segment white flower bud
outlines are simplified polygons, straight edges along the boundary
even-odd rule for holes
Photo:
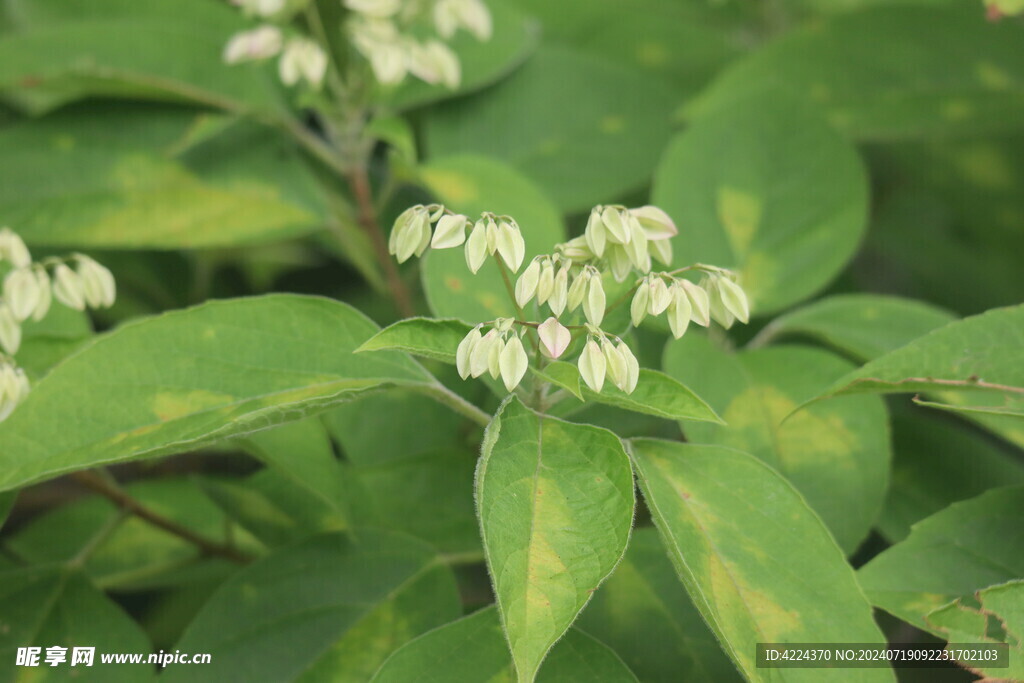
[[[50,309],[52,298],[51,286],[50,279],[45,269],[41,266],[37,265],[33,270],[37,280],[40,296],[32,315],[32,319],[37,322],[43,319]]]
[[[707,292],[703,288],[688,280],[682,279],[678,281],[686,292],[692,306],[691,320],[700,325],[706,327],[710,325],[709,300]]]
[[[515,296],[518,306],[524,307],[530,302],[537,290],[541,270],[541,266],[538,260],[534,258],[517,281],[515,289]]]
[[[485,234],[488,253],[491,255],[495,254],[497,250],[498,236],[498,225],[492,218],[488,217],[480,219],[485,223],[486,230]]]
[[[457,56],[447,45],[436,40],[432,40],[422,45],[414,43],[410,46],[408,54],[408,70],[414,75],[424,81],[433,85],[440,83],[451,89],[458,87],[461,79],[461,68]]]
[[[579,236],[569,241],[558,246],[558,252],[567,258],[578,263],[588,261],[596,257],[589,245],[585,236]]]
[[[8,355],[15,355],[20,347],[22,336],[20,324],[8,305],[5,303],[0,302],[0,346]]]
[[[116,300],[116,284],[113,276],[108,269],[89,257],[80,254],[76,255],[78,262],[77,272],[81,279],[85,301],[92,308],[109,308]]]
[[[513,272],[517,272],[525,256],[525,244],[518,226],[503,220],[497,224],[495,241],[497,251],[505,263]]]
[[[478,272],[488,255],[487,236],[487,230],[486,223],[482,220],[478,220],[474,225],[469,237],[466,242],[465,250],[465,254],[468,267],[474,274]]]
[[[452,38],[458,29],[459,23],[459,17],[456,8],[457,0],[438,0],[434,6],[433,11],[433,17],[434,25],[438,35],[447,40]]]
[[[460,343],[456,352],[456,367],[463,381],[471,375],[471,366],[470,359],[475,348],[482,338],[481,332],[479,327],[474,327]]]
[[[0,422],[6,420],[21,401],[26,398],[30,390],[30,386],[24,371],[8,362],[0,362]]]
[[[23,321],[29,318],[37,308],[41,294],[39,281],[33,269],[29,268],[19,268],[8,273],[3,282],[3,297],[17,321]]]
[[[490,359],[492,355],[492,350],[501,344],[499,333],[493,329],[487,332],[480,340],[475,343],[469,353],[469,366],[471,376],[475,378],[480,376],[487,372],[490,366]],[[500,348],[496,350],[500,354]]]
[[[627,226],[619,209],[611,207],[605,207],[601,215],[602,221],[607,230],[607,235],[609,240],[617,244],[625,244],[629,242],[631,238],[631,233]]]
[[[53,277],[53,296],[60,302],[70,308],[81,311],[85,309],[84,287],[80,276],[69,267],[63,263],[56,266]]]
[[[5,260],[11,263],[17,268],[23,268],[28,267],[31,263],[31,255],[21,237],[6,227],[0,230],[0,262]]]
[[[406,50],[398,44],[382,43],[375,43],[363,50],[364,55],[369,59],[372,71],[378,82],[384,85],[395,85],[404,80],[408,70],[408,56]]]
[[[501,377],[508,392],[513,391],[520,382],[528,369],[529,360],[522,343],[518,335],[513,334],[501,352],[499,361]]]
[[[488,350],[488,357],[487,361],[489,373],[493,379],[498,379],[501,374],[501,367],[500,363],[501,355],[507,343],[499,335],[491,345]]]
[[[652,315],[659,315],[666,310],[673,300],[664,279],[656,276],[650,279],[649,290],[649,305],[648,312]]]
[[[569,288],[567,298],[567,303],[569,311],[573,311],[580,306],[583,300],[586,295],[591,274],[588,270],[584,269],[574,279],[572,284]]]
[[[618,282],[624,281],[630,274],[633,266],[624,246],[616,244],[611,244],[606,250],[606,256],[612,271],[613,275]]]
[[[396,258],[399,263],[403,263],[414,255],[420,256],[428,246],[431,236],[431,228],[429,215],[425,207],[419,205],[411,218],[403,227],[402,232],[398,235],[396,245]]]
[[[668,308],[668,320],[671,332],[676,339],[681,338],[685,333],[691,319],[692,308],[688,297],[684,289],[681,286],[675,285],[671,289],[671,303]]]
[[[722,302],[726,309],[736,318],[744,323],[748,323],[750,314],[749,303],[746,295],[742,288],[728,277],[722,277],[719,281],[719,289]]]
[[[493,33],[492,18],[486,5],[480,0],[456,0],[456,13],[461,24],[479,41],[489,41]]]
[[[625,343],[620,341],[618,349],[625,362],[627,371],[623,385],[618,386],[621,390],[628,394],[632,393],[635,389],[637,385],[639,377],[639,364],[631,350]]]
[[[408,225],[423,207],[420,204],[409,208],[402,212],[396,219],[394,223],[389,237],[388,250],[391,255],[396,255],[398,250],[398,245],[399,239]]]
[[[249,14],[264,17],[272,16],[282,11],[286,5],[286,0],[231,0],[233,4],[237,5]]]
[[[727,309],[722,300],[718,282],[719,277],[711,277],[702,281],[703,287],[707,293],[709,300],[709,311],[711,318],[720,324],[723,328],[728,329],[735,323],[735,316]]]
[[[584,381],[590,389],[596,392],[600,392],[603,386],[606,372],[606,359],[601,349],[595,341],[589,340],[579,358],[578,363],[579,372]]]
[[[637,208],[630,209],[629,213],[636,218],[643,227],[649,240],[655,241],[666,240],[678,234],[678,229],[668,214],[658,207],[650,205]]]
[[[443,215],[437,223],[430,246],[436,249],[442,249],[458,247],[464,244],[466,239],[466,230],[468,223],[468,218],[463,215]]]
[[[596,207],[591,212],[584,232],[584,236],[587,245],[590,250],[595,256],[600,257],[604,254],[607,238],[607,232],[601,217],[601,213]]]
[[[631,320],[634,327],[638,327],[646,316],[648,311],[650,299],[650,286],[645,279],[638,287],[631,302],[630,312],[631,314]]]
[[[595,326],[600,326],[605,312],[606,304],[606,297],[603,288],[602,279],[598,276],[592,276],[590,279],[586,296],[583,303],[584,311],[586,317],[589,323]]]
[[[560,316],[567,304],[568,288],[568,268],[562,267],[558,271],[554,278],[552,292],[547,302],[551,310],[555,316]]]
[[[607,373],[614,384],[623,391],[628,379],[628,369],[624,358],[619,350],[606,338],[601,342],[602,352],[606,361]]]
[[[315,89],[319,89],[323,82],[328,64],[328,58],[323,49],[314,41],[304,38],[292,38],[287,44],[279,62],[279,75],[283,83],[288,86],[292,86],[304,79]]]
[[[402,4],[402,0],[344,0],[343,5],[349,10],[375,18],[383,19],[391,17],[397,13],[401,8]]]
[[[648,240],[648,253],[665,266],[671,266],[673,258],[673,250],[671,240],[667,239],[662,239],[658,240]]]
[[[632,264],[642,272],[649,272],[651,267],[651,259],[648,249],[648,241],[645,233],[639,222],[629,214],[625,214],[625,224],[630,233],[630,239],[629,243],[625,245],[626,252]]]
[[[545,322],[538,326],[538,334],[540,339],[542,351],[550,358],[555,359],[559,358],[565,351],[571,342],[571,332],[554,317],[549,317]]]
[[[537,290],[537,299],[539,304],[543,304],[547,302],[554,290],[554,279],[555,275],[554,266],[550,258],[544,258],[542,265]]]
[[[283,44],[283,34],[276,26],[264,25],[252,30],[236,34],[229,40],[223,52],[223,59],[226,63],[230,64],[267,59],[281,51]]]

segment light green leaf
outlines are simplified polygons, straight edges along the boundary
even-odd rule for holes
[[[926,303],[900,297],[869,294],[844,294],[825,298],[785,314],[773,320],[759,335],[761,343],[780,337],[794,335],[814,338],[856,359],[864,361],[878,357],[954,320],[952,313]]]
[[[977,3],[951,3],[952,8],[887,4],[862,11],[840,14],[789,33],[727,69],[687,111],[692,116],[716,115],[737,105],[737,100],[752,88],[765,87],[774,92],[788,93],[823,107],[832,124],[854,137],[874,140],[989,131],[1019,127],[1024,106],[1024,54],[1020,49],[1024,28],[1014,22],[987,22]]]
[[[133,322],[97,339],[93,344],[60,365],[34,387],[28,399],[0,427],[0,489],[4,490],[97,464],[180,452],[306,416],[383,385],[426,385],[436,380],[407,357],[383,353],[355,358],[350,352],[377,330],[375,325],[352,307],[326,299],[293,295],[270,296],[220,301]],[[111,410],[110,396],[117,396],[117,410]]]
[[[151,0],[143,3],[130,0],[91,0],[86,4],[73,0],[11,0],[3,7],[12,29],[0,37],[0,91],[21,108],[37,115],[86,96],[110,96],[193,102],[233,109],[271,110],[280,107],[274,76],[262,65],[227,66],[221,57],[225,44],[234,33],[252,27],[238,10],[222,3],[199,0]]]
[[[154,680],[155,669],[144,665],[139,666],[104,664],[100,661],[100,653],[153,652],[152,644],[134,621],[116,604],[99,591],[78,571],[61,566],[48,566],[18,569],[0,572],[0,661],[5,662],[3,681],[16,680],[49,681],[66,680],[69,672],[75,681],[106,683],[134,683]],[[39,667],[18,670],[14,665],[18,647],[41,647]],[[70,665],[74,647],[95,647],[93,665],[89,667],[80,664],[72,669]],[[46,647],[59,646],[67,648],[67,662],[57,667],[45,665]]]
[[[512,215],[520,225],[526,245],[526,260],[543,253],[550,253],[553,246],[565,239],[564,227],[557,209],[539,188],[514,169],[494,160],[472,156],[459,156],[433,160],[421,169],[423,182],[434,195],[451,210],[465,214],[475,220],[484,211]],[[495,262],[489,259],[475,276],[468,268],[462,248],[441,250],[430,250],[425,257],[422,273],[423,284],[431,310],[437,316],[458,318],[473,323],[514,316],[515,310]]]
[[[611,572],[626,550],[635,502],[631,468],[620,441],[612,433],[598,428],[564,422],[534,413],[512,396],[504,403],[487,430],[477,474],[476,495],[485,553],[501,616],[520,683],[532,681],[546,654],[572,623],[599,585]]]
[[[399,351],[449,363],[454,363],[458,345],[473,327],[457,319],[438,319],[417,317],[399,321],[382,330],[356,349],[357,353],[369,351],[390,350]]]
[[[592,55],[560,47],[544,46],[519,70],[503,82],[475,97],[444,104],[428,115],[426,133],[427,148],[431,157],[471,152],[501,160],[520,170],[548,192],[563,211],[579,211],[641,187],[649,180],[650,171],[670,134],[670,114],[674,100],[661,80]]]
[[[235,575],[219,588],[186,631],[176,648],[189,652],[209,652],[213,663],[202,667],[167,669],[163,676],[167,681],[292,680],[305,673],[315,680],[325,678],[338,681],[365,681],[389,650],[425,630],[456,618],[460,609],[452,572],[437,562],[434,552],[426,545],[405,536],[379,531],[361,530],[351,538],[336,534],[318,536],[279,550]]]
[[[875,397],[847,397],[840,403],[818,404],[792,414],[807,398],[853,367],[847,362],[828,352],[806,347],[784,346],[731,354],[715,348],[705,336],[689,335],[678,341],[670,341],[665,349],[664,366],[668,373],[698,390],[725,421],[724,425],[689,423],[682,425],[688,440],[731,447],[751,453],[781,473],[801,491],[847,553],[852,553],[866,536],[881,511],[888,483],[890,457],[887,416],[883,402]]]
[[[686,254],[687,263],[697,261],[737,269],[755,316],[773,312],[813,295],[831,281],[854,255],[867,224],[868,192],[865,171],[855,148],[829,127],[813,107],[775,92],[756,90],[732,108],[697,120],[671,142],[656,173],[652,201],[670,214],[681,229],[675,241],[677,254]]]
[[[691,680],[724,683],[742,680],[731,661],[727,658],[681,585],[655,529],[643,528],[634,531],[625,557],[580,616],[579,627],[614,648],[641,680],[652,683],[674,683]]]
[[[542,376],[563,387],[580,386],[583,400],[601,403],[632,411],[673,420],[691,420],[721,423],[721,419],[703,399],[677,380],[661,372],[645,368],[640,370],[638,383],[633,393],[627,395],[607,381],[600,392],[595,392],[579,382],[580,376],[576,365],[562,361],[554,361],[545,366]]]
[[[885,643],[851,569],[825,527],[790,484],[755,457],[726,448],[637,439],[630,446],[644,496],[682,582],[704,618],[745,677],[751,681],[895,681],[891,671],[882,669],[760,669],[755,667],[755,645],[759,642],[848,642]]]
[[[1024,680],[1024,581],[1013,581],[978,591],[974,597],[978,607],[966,604],[962,598],[927,615],[927,622],[950,642],[980,644],[1009,643],[1008,666],[994,667],[976,659],[961,658],[959,662],[963,667],[988,680],[1009,681]],[[996,638],[989,634],[1002,632],[1002,637]]]
[[[254,124],[241,123],[209,141],[180,153],[175,150],[176,143],[202,117],[189,110],[108,104],[76,108],[0,130],[0,148],[6,150],[0,185],[0,214],[31,245],[169,249],[248,245],[307,234],[322,227],[326,210],[311,173],[290,143],[275,133]]]
[[[424,634],[394,653],[372,678],[372,683],[442,683],[450,681],[486,681],[490,683],[511,683],[516,680],[497,610],[492,606]],[[536,679],[538,683],[563,683],[567,681],[586,681],[590,683],[630,683],[638,680],[613,651],[587,634],[573,628],[554,647],[542,666]]]
[[[1019,524],[1024,515],[1024,486],[1017,486],[993,489],[977,497],[957,503],[914,525],[908,538],[884,551],[859,570],[859,580],[874,605],[920,628],[931,630],[924,619],[926,615],[950,601],[988,586],[1024,577],[1024,525]]]
[[[562,361],[554,361],[547,364],[541,370],[531,366],[531,372],[539,378],[567,391],[580,401],[585,400],[582,391],[581,377],[577,366],[571,363]]]

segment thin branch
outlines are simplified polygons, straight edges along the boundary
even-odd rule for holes
[[[466,400],[438,382],[437,384],[414,385],[409,388],[420,392],[447,406],[456,412],[485,427],[490,424],[492,416]]]
[[[72,474],[73,478],[84,486],[110,500],[127,512],[151,524],[196,546],[205,554],[224,558],[240,564],[245,564],[251,561],[252,557],[232,547],[221,544],[201,536],[190,529],[151,510],[124,490],[113,480],[108,480],[94,471],[84,470]]]

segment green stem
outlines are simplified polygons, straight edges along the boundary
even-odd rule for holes
[[[121,508],[104,523],[100,528],[68,563],[68,567],[74,569],[83,567],[88,560],[97,549],[101,546],[129,515],[127,509]]]
[[[430,397],[480,425],[486,427],[490,424],[492,416],[453,392],[449,388],[438,382],[434,384],[416,385],[411,388]]]

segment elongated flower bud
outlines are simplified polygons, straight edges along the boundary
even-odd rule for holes
[[[499,358],[500,372],[507,391],[512,392],[520,382],[528,369],[529,361],[522,343],[518,335],[513,334],[502,350]]]
[[[451,89],[456,88],[461,80],[461,67],[458,59],[454,52],[445,44],[436,40],[431,40],[423,44],[413,43],[408,51],[408,69],[413,75],[430,84],[442,84]]]
[[[749,303],[746,294],[740,286],[727,277],[722,277],[719,281],[719,289],[723,305],[736,318],[744,323],[748,323],[750,314],[749,307]]]
[[[552,292],[547,302],[551,310],[555,316],[560,316],[567,304],[568,288],[568,268],[563,267],[559,269],[554,278]]]
[[[633,266],[629,256],[624,245],[610,244],[606,250],[606,257],[611,268],[613,275],[618,282],[622,282],[630,275]]]
[[[0,303],[0,346],[7,354],[12,355],[16,354],[21,345],[22,334],[20,325],[16,317],[6,303]]]
[[[634,327],[639,326],[647,314],[649,308],[650,294],[650,286],[646,280],[638,286],[631,302],[630,310],[632,323]]]
[[[691,313],[692,311],[689,299],[682,287],[674,284],[670,291],[671,298],[671,302],[668,308],[668,320],[671,332],[676,339],[680,338],[685,334],[691,319]]]
[[[586,243],[593,255],[599,257],[603,256],[607,239],[607,233],[599,210],[595,208],[590,215],[585,229],[584,236]]]
[[[603,386],[606,372],[606,360],[599,345],[591,339],[586,345],[578,360],[578,368],[581,376],[588,387],[595,392],[600,392]]]
[[[38,305],[41,294],[39,281],[31,268],[19,268],[8,273],[3,284],[3,297],[17,321],[24,321],[32,315]]]
[[[489,370],[492,349],[501,344],[501,340],[497,331],[492,329],[483,335],[481,339],[474,343],[473,347],[469,352],[469,361],[470,375],[475,378],[481,376]]]
[[[525,244],[518,228],[505,221],[501,221],[497,224],[496,233],[496,250],[505,263],[513,272],[517,272],[525,255]]]
[[[421,255],[429,245],[431,230],[429,215],[425,207],[420,206],[404,228],[403,232],[398,237],[396,248],[396,259],[399,263],[403,263],[414,255]]]
[[[627,385],[628,375],[628,369],[625,360],[620,351],[607,339],[603,339],[601,343],[602,352],[606,361],[607,375],[615,386],[624,391]]]
[[[668,214],[658,207],[650,205],[637,208],[630,209],[629,213],[636,218],[644,229],[649,240],[666,240],[678,234],[678,229]]]
[[[388,247],[389,254],[396,255],[398,250],[398,243],[400,238],[410,222],[423,207],[419,206],[414,206],[405,210],[396,218],[389,236]]]
[[[482,220],[478,220],[475,224],[465,245],[465,254],[468,267],[474,274],[478,272],[488,255],[486,223]]]
[[[596,256],[589,245],[585,236],[579,236],[562,244],[557,247],[559,253],[574,262],[580,263],[592,260]]]
[[[671,266],[673,259],[673,251],[670,239],[663,239],[659,240],[648,240],[648,253],[665,266]]]
[[[0,261],[6,260],[12,264],[17,268],[23,268],[28,267],[31,263],[31,256],[22,238],[7,227],[0,229]]]
[[[517,281],[515,291],[516,302],[520,307],[524,307],[531,301],[537,290],[541,271],[541,266],[538,260],[534,259],[527,267]]]
[[[328,65],[328,58],[323,49],[314,41],[304,38],[293,38],[286,44],[279,63],[279,76],[284,84],[290,86],[297,84],[300,80],[304,80],[313,88],[318,90],[322,85]]]
[[[21,401],[27,397],[30,389],[29,383],[24,371],[5,361],[0,361],[0,422],[7,419]]]
[[[587,294],[583,303],[585,315],[589,323],[595,326],[600,326],[605,312],[606,304],[606,297],[603,288],[602,282],[600,276],[592,276],[589,282]]]
[[[591,273],[587,270],[583,270],[574,278],[573,282],[568,291],[567,300],[568,310],[572,311],[579,307],[587,293]]]
[[[554,290],[554,281],[555,273],[553,264],[549,258],[545,258],[542,263],[537,290],[537,299],[539,304],[543,304],[547,302]]]
[[[224,48],[223,57],[224,62],[230,64],[267,59],[279,53],[283,45],[283,35],[279,28],[269,25],[264,25],[252,30],[239,33],[234,35]]]
[[[652,315],[658,316],[665,311],[671,303],[672,299],[665,281],[660,277],[654,277],[650,279],[649,290],[649,305],[648,312]]]
[[[618,346],[618,350],[622,356],[627,368],[626,378],[623,385],[619,387],[624,393],[631,394],[635,390],[638,383],[639,375],[639,364],[631,350],[625,343],[620,341]]]
[[[463,381],[470,376],[472,370],[470,361],[473,351],[482,339],[482,335],[478,326],[468,333],[458,346],[456,354],[456,367]]]
[[[629,242],[631,238],[631,233],[624,221],[622,216],[620,210],[612,207],[605,207],[601,215],[602,221],[607,231],[608,240],[617,244],[625,244]]]
[[[625,245],[626,252],[632,264],[642,272],[649,272],[651,267],[651,258],[648,249],[648,240],[644,231],[639,222],[633,217],[625,213],[625,223],[630,235],[630,239],[629,243]]]
[[[53,276],[53,295],[58,301],[72,309],[81,311],[85,309],[84,288],[80,276],[69,267],[63,263],[56,266]]]
[[[709,300],[707,292],[695,283],[683,279],[678,282],[686,292],[692,306],[691,320],[696,323],[704,327],[708,327],[710,323]]]
[[[549,317],[545,322],[538,326],[538,333],[541,344],[541,349],[548,358],[556,359],[560,357],[568,347],[572,340],[570,331],[554,317]]]
[[[720,324],[723,328],[728,329],[735,323],[735,317],[727,308],[722,300],[718,277],[710,277],[702,281],[703,287],[708,294],[709,302],[709,311],[711,318]]]
[[[461,24],[479,41],[486,41],[490,39],[493,33],[492,18],[487,6],[480,0],[456,0],[455,11]]]
[[[78,262],[77,272],[81,279],[85,301],[92,308],[109,308],[116,300],[116,284],[113,276],[108,269],[89,257],[77,253],[75,257]]]
[[[50,309],[52,299],[51,284],[50,279],[44,267],[38,265],[33,268],[33,272],[36,277],[39,290],[39,299],[32,315],[33,321],[39,321],[43,319]]]
[[[498,229],[498,224],[492,218],[488,217],[483,219],[486,227],[486,242],[489,255],[493,255],[497,249],[499,232]]]
[[[432,239],[431,246],[436,249],[444,249],[458,247],[464,244],[466,239],[466,230],[468,223],[468,218],[463,215],[443,215],[437,223]]]

